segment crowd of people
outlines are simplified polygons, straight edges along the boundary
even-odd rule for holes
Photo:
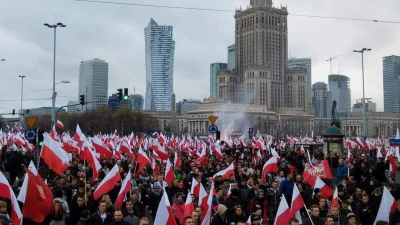
[[[320,150],[310,150],[310,159],[300,150],[300,146],[280,148],[273,145],[280,158],[277,173],[263,174],[263,165],[272,156],[269,150],[263,151],[249,146],[233,146],[222,149],[223,157],[219,158],[207,148],[208,162],[199,166],[196,162],[196,155],[191,155],[184,151],[180,154],[181,166],[174,168],[175,178],[172,184],[166,187],[164,179],[165,165],[159,165],[160,170],[158,174],[148,165],[138,172],[134,160],[128,157],[119,160],[111,158],[101,160],[100,177],[93,181],[91,168],[82,160],[74,156],[67,170],[59,177],[41,161],[38,172],[52,190],[54,198],[52,209],[43,224],[64,225],[152,225],[156,217],[163,213],[157,211],[160,202],[165,191],[168,197],[175,220],[172,224],[183,225],[199,225],[203,224],[220,225],[273,225],[283,195],[290,207],[294,185],[298,188],[305,205],[301,211],[301,218],[292,215],[289,225],[303,224],[308,225],[373,225],[380,206],[384,186],[388,189],[397,202],[397,208],[390,215],[389,221],[377,221],[379,225],[387,224],[394,225],[400,224],[400,185],[396,180],[395,173],[387,175],[388,163],[382,158],[372,158],[362,148],[352,150],[353,160],[347,158],[347,149],[343,149],[343,153],[333,153],[325,154]],[[28,167],[32,159],[36,163],[36,152],[28,153],[17,150],[11,151],[4,146],[1,153],[0,170],[6,175],[14,191],[18,196],[25,174],[24,166]],[[324,198],[319,188],[313,188],[304,181],[303,173],[310,163],[316,165],[323,160],[327,160],[332,171],[333,179],[324,181],[333,190],[338,189],[339,206],[330,207],[332,197]],[[121,181],[110,191],[95,201],[92,194],[103,179],[117,163],[122,180],[132,171],[132,190],[128,193],[121,209],[114,205],[121,187]],[[205,219],[204,209],[199,203],[198,195],[190,192],[194,180],[201,184],[207,192],[213,194],[212,203],[212,217],[209,223]],[[12,224],[10,217],[10,201],[3,199],[0,203],[0,222],[4,225]],[[212,178],[216,173],[228,167],[233,161],[235,174],[226,179],[220,177]],[[185,203],[189,194],[195,207],[190,215],[184,215]],[[36,224],[25,217],[22,224]],[[175,153],[171,152],[170,157],[173,163]],[[254,155],[261,155],[261,159],[254,160]],[[210,190],[212,181],[216,191]],[[137,155],[137,149],[132,149]]]

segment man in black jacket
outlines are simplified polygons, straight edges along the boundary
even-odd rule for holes
[[[278,184],[277,181],[273,181],[272,184],[272,188],[268,189],[267,192],[267,197],[266,195],[269,205],[268,203],[269,208],[268,213],[269,211],[269,220],[271,221],[275,221],[275,219],[280,202],[281,198],[281,194],[278,188]]]
[[[87,206],[85,204],[84,196],[80,195],[77,198],[76,202],[72,202],[70,209],[70,215],[68,219],[67,218],[68,224],[77,224],[81,217],[81,215],[82,211],[87,210]]]
[[[319,213],[319,209],[318,205],[315,205],[315,204],[310,207],[311,208],[311,212],[310,217],[305,220],[303,224],[304,225],[323,225],[323,220],[320,218]],[[311,221],[310,219],[311,217]]]
[[[93,214],[92,215],[90,218],[90,225],[107,225],[113,222],[112,215],[106,211],[106,202],[104,201],[99,201],[99,204],[98,211]],[[121,213],[122,215],[122,212]]]

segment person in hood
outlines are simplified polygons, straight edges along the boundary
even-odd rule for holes
[[[240,198],[240,191],[238,189],[234,188],[232,188],[231,192],[231,196],[227,199],[225,200],[225,204],[228,209],[228,215],[233,215],[234,213],[234,207],[238,205],[242,206],[243,208],[242,200]]]
[[[226,221],[227,207],[224,205],[220,204],[219,206],[218,204],[218,208],[216,213],[212,219],[211,224],[209,225],[227,225]]]
[[[180,224],[184,224],[184,217],[185,203],[183,199],[184,199],[183,193],[179,192],[180,193],[177,193],[175,197],[175,201],[173,205],[171,206],[174,207],[176,210],[176,217],[178,220]]]
[[[143,205],[149,205],[151,215],[152,215],[154,219],[157,212],[158,206],[160,202],[163,195],[163,191],[159,183],[155,182],[153,185],[151,193],[149,194],[148,203]]]
[[[81,212],[80,219],[79,221],[78,219],[77,225],[89,225],[90,211],[88,210],[84,210]]]
[[[265,193],[264,190],[259,189],[256,196],[253,200],[250,201],[249,206],[249,211],[250,213],[255,212],[258,208],[259,207],[261,209],[262,213],[261,217],[263,220],[264,221],[268,221],[268,211],[269,207],[268,206],[268,202],[265,197]]]

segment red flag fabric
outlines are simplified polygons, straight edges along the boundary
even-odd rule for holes
[[[271,173],[276,173],[278,170],[278,159],[274,156],[271,158],[264,164],[262,172],[263,176],[262,178],[263,182],[266,182],[266,174]]]
[[[117,164],[116,163],[112,169],[101,182],[94,192],[93,191],[93,196],[94,200],[96,200],[100,198],[103,195],[110,191],[115,187],[116,183],[120,181],[122,179],[121,178]]]
[[[5,198],[11,201],[12,211],[11,217],[13,225],[20,225],[22,222],[23,216],[21,211],[16,197],[8,181],[1,171],[0,172],[0,196],[1,198]]]
[[[322,160],[321,163],[313,167],[311,167],[306,170],[304,170],[303,175],[305,181],[311,185],[312,185],[310,179],[312,179],[312,177],[318,177],[322,179],[332,179],[332,173],[327,160]]]
[[[132,184],[131,180],[132,176],[131,175],[131,171],[129,171],[122,184],[119,193],[115,202],[116,207],[119,209],[121,209],[125,198],[127,193],[131,190]]]
[[[165,173],[165,177],[164,179],[168,185],[171,185],[173,182],[175,178],[175,175],[174,170],[171,163],[169,159],[168,158],[166,165]]]
[[[28,218],[37,223],[42,223],[51,211],[53,200],[53,195],[51,190],[48,185],[46,185],[38,173],[37,177],[29,170],[25,168],[26,176],[28,176],[28,180],[26,196],[25,201],[22,212],[24,216]]]
[[[65,152],[56,141],[52,138],[50,136],[48,133],[44,133],[44,139],[41,154],[40,156],[49,167],[52,170],[59,175],[61,175],[69,166],[69,161],[68,157]]]
[[[331,203],[329,208],[328,213],[331,213],[332,211],[332,207],[339,207],[338,194],[338,190],[336,186],[335,189]]]
[[[291,213],[287,203],[286,199],[284,195],[282,195],[282,196],[279,207],[278,208],[277,214],[274,223],[274,225],[279,225],[288,224],[291,217]]]

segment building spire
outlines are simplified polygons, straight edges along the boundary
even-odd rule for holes
[[[254,7],[267,6],[272,7],[272,0],[250,0],[250,6]]]

